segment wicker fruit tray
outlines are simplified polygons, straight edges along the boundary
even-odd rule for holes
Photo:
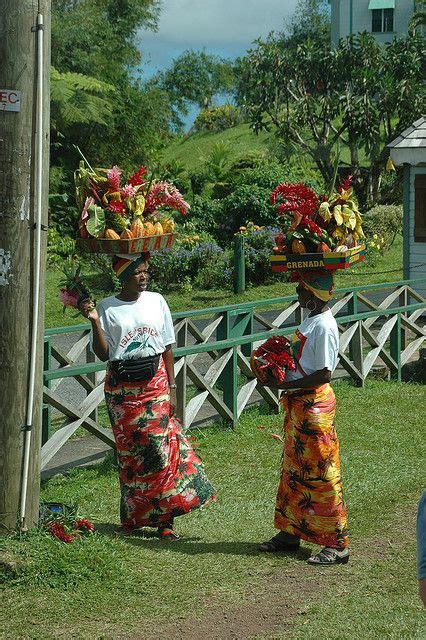
[[[120,240],[89,237],[90,238],[77,238],[77,245],[78,247],[90,253],[107,254],[113,255],[118,254],[130,254],[167,248],[172,246],[178,234],[161,234],[163,235],[148,236],[139,238],[123,239],[118,239]]]
[[[359,245],[359,246],[340,252],[318,253],[286,254],[275,254],[270,257],[272,271],[277,272],[296,270],[311,270],[322,269],[333,270],[349,268],[355,264],[364,260],[366,251],[366,245]]]

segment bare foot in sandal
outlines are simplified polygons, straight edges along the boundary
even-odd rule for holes
[[[288,552],[295,551],[299,548],[300,544],[300,538],[297,536],[293,536],[281,530],[280,532],[270,539],[270,540],[263,543],[257,549],[262,552],[282,552],[286,551]]]

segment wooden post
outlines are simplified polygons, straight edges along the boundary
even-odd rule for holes
[[[50,18],[50,0],[0,0],[0,262],[0,416],[0,533],[4,534],[16,528],[19,521],[23,459],[29,380],[33,305],[38,304],[39,316],[36,344],[36,378],[32,417],[32,431],[26,509],[26,526],[32,526],[38,522],[42,391],[44,310],[49,150],[49,128]],[[44,44],[43,77],[44,82],[42,159],[43,177],[42,200],[43,204],[40,287],[38,300],[34,300],[35,246],[35,204],[38,193],[35,188],[36,158],[37,51],[37,33],[35,29],[38,13],[43,14],[44,30]]]

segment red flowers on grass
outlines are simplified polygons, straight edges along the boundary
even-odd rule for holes
[[[60,519],[48,521],[45,526],[48,532],[54,537],[60,541],[66,543],[72,543],[77,538],[81,538],[82,535],[94,533],[94,526],[88,519],[78,519],[73,522],[68,522],[63,518]]]
[[[63,542],[68,543],[72,543],[74,538],[74,537],[67,532],[64,525],[58,521],[53,521],[48,524],[47,529],[52,536]]]

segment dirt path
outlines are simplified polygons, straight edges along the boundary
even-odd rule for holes
[[[407,527],[414,533],[415,525],[414,509],[405,505],[400,507],[391,522],[384,526],[381,537],[353,542],[351,546],[352,560],[347,565],[321,568],[309,566],[305,561],[310,554],[308,549],[302,547],[297,555],[289,562],[285,560],[285,566],[272,569],[266,575],[258,577],[246,595],[244,602],[228,608],[210,603],[200,609],[199,615],[176,621],[161,627],[151,627],[149,634],[136,634],[117,636],[122,640],[126,639],[139,640],[220,640],[247,640],[256,638],[260,640],[279,640],[292,638],[296,625],[303,624],[303,616],[307,615],[313,605],[323,603],[328,596],[338,603],[341,595],[345,594],[359,577],[360,572],[367,572],[373,563],[385,560],[401,542],[401,533],[407,534]],[[306,618],[306,623],[312,622]]]

